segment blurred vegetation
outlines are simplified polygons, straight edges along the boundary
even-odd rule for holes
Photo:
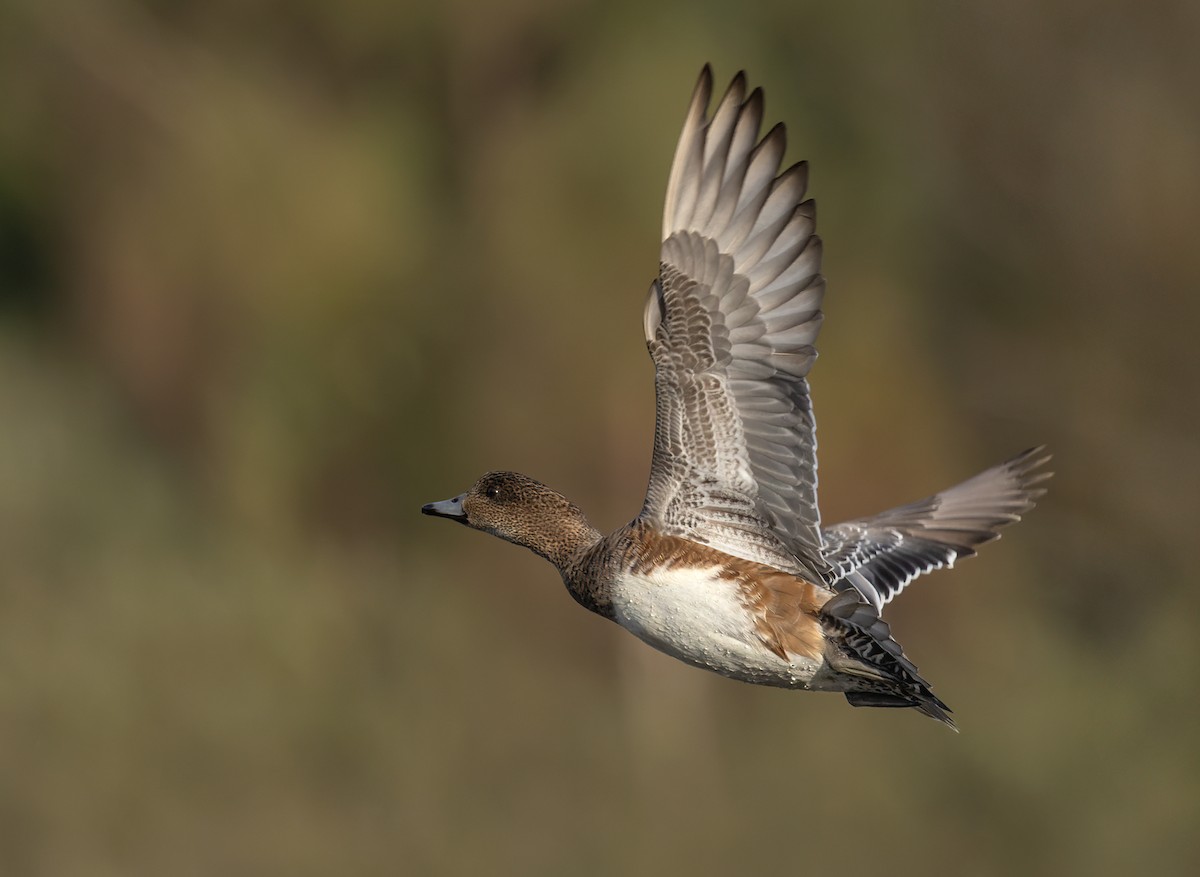
[[[1200,196],[1200,7],[1185,2],[743,4],[453,0],[443,4],[253,0],[10,0],[0,8],[0,874],[22,875],[263,874],[1197,873],[1200,812],[1196,531],[1200,477],[1198,320]],[[420,503],[456,494],[487,468],[519,468],[567,492],[607,529],[636,514],[645,484],[653,416],[651,368],[640,338],[640,306],[656,265],[661,198],[678,128],[697,70],[708,59],[722,80],[744,66],[792,134],[791,156],[810,158],[831,291],[814,390],[821,425],[823,506],[830,521],[918,498],[1042,440],[1053,446],[1058,474],[1043,505],[980,560],[922,582],[893,608],[894,629],[962,723],[957,737],[908,713],[850,710],[841,699],[742,686],[677,665],[574,606],[549,567],[525,552],[416,514]]]

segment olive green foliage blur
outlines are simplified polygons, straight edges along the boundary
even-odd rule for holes
[[[1200,246],[1200,68],[1196,3],[743,3],[454,0],[444,4],[246,0],[15,0],[0,6],[0,873],[17,875],[364,874],[1191,874],[1200,869],[1198,568]],[[652,370],[640,336],[643,295],[655,272],[662,192],[688,95],[705,60],[725,82],[741,67],[766,90],[768,119],[788,122],[791,160],[809,158],[830,291],[813,389],[820,425],[823,510],[830,521],[917,499],[1040,441],[1052,445],[1057,475],[1039,509],[958,570],[924,578],[888,610],[896,634],[957,715],[958,737],[907,711],[853,710],[840,698],[742,686],[677,664],[574,605],[547,564],[496,540],[417,514],[420,504],[458,494],[487,468],[518,468],[569,494],[605,530],[636,515],[645,485],[653,420]]]

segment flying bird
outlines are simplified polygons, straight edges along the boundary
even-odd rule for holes
[[[813,200],[806,200],[807,166],[803,161],[780,172],[787,136],[781,123],[760,137],[764,106],[762,90],[748,91],[744,74],[738,73],[710,116],[712,74],[706,64],[694,91],[672,164],[666,193],[659,275],[651,285],[644,311],[645,339],[655,367],[656,426],[648,490],[640,513],[630,524],[604,536],[574,503],[542,483],[516,472],[488,471],[464,494],[422,507],[425,514],[449,518],[532,550],[556,566],[570,594],[587,609],[614,621],[654,648],[696,667],[750,683],[802,690],[841,692],[854,707],[911,707],[954,728],[950,712],[906,656],[882,617],[885,606],[916,577],[968,556],[1033,507],[1046,477],[1044,448],[1034,448],[934,496],[871,517],[822,528],[818,509],[815,428],[807,377],[815,359],[825,287]]]

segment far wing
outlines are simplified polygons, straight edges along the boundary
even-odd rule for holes
[[[855,589],[879,611],[918,575],[940,568],[952,566],[956,560],[975,555],[977,546],[999,538],[998,530],[1032,509],[1045,490],[1036,486],[1052,476],[1039,468],[1050,459],[1044,447],[1033,448],[958,485],[936,495],[862,520],[839,524],[825,530],[826,558],[833,568],[834,580]]]

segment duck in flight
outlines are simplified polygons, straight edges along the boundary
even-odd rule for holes
[[[595,529],[573,502],[532,478],[513,472],[488,472],[461,496],[423,506],[423,513],[451,519],[528,548],[554,564],[572,596],[584,607],[617,623],[651,646],[689,664],[746,682],[792,689],[841,692],[853,706],[911,707],[954,728],[949,712],[892,636],[882,611],[915,577],[969,556],[1036,504],[1048,455],[1036,447],[934,496],[864,519],[823,528],[818,513],[815,427],[806,375],[814,362],[825,287],[813,200],[806,200],[807,164],[800,162],[779,173],[787,136],[781,123],[759,138],[763,114],[762,89],[748,90],[740,72],[709,117],[712,77],[707,65],[698,79],[675,155],[667,188],[659,275],[651,286],[644,313],[645,338],[655,366],[656,426],[649,486],[641,512],[631,523],[606,536]]]

